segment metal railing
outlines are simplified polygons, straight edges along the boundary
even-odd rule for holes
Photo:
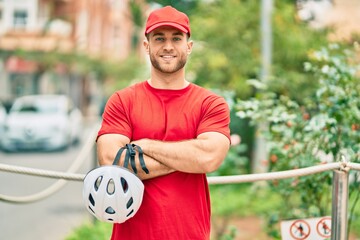
[[[348,212],[348,201],[349,171],[354,170],[360,171],[360,164],[349,162],[344,157],[341,161],[304,168],[284,171],[240,175],[226,176],[212,176],[207,178],[209,184],[230,184],[281,179],[305,176],[332,170],[333,172],[332,195],[332,225],[331,240],[347,240]],[[76,181],[83,181],[85,174],[75,173],[91,152],[94,154],[94,159],[96,159],[94,148],[94,140],[97,132],[94,130],[88,139],[79,153],[76,159],[66,172],[62,172],[30,168],[4,164],[0,163],[0,171],[4,171],[21,174],[60,179],[45,190],[33,195],[20,197],[8,196],[0,194],[0,201],[15,203],[25,203],[37,201],[47,197],[54,193],[64,186],[67,180]]]

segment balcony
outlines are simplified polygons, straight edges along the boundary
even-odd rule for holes
[[[55,50],[59,52],[70,52],[74,50],[75,44],[73,40],[69,37],[59,36],[60,35],[47,34],[45,35],[41,33],[31,33],[20,31],[12,31],[7,33],[0,38],[0,49],[7,50],[12,50],[21,49],[29,51],[42,51],[47,52]]]

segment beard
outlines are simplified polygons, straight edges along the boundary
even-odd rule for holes
[[[187,61],[186,57],[182,57],[174,64],[162,64],[156,59],[155,55],[154,55],[150,53],[150,60],[153,67],[159,71],[163,73],[174,73],[180,70],[181,69],[185,66]]]

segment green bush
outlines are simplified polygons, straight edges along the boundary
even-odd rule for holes
[[[245,183],[242,184],[214,185],[210,186],[212,203],[212,234],[214,239],[235,239],[237,234],[237,229],[232,222],[233,219],[252,216],[257,216],[262,217],[267,212],[272,212],[281,208],[281,200],[278,195],[274,194],[267,188],[259,188],[253,184]]]
[[[112,224],[96,220],[92,223],[85,223],[81,226],[78,228],[74,230],[74,232],[69,235],[65,240],[85,240],[83,239],[90,240],[109,240],[111,235],[112,228]]]
[[[264,124],[268,126],[263,133],[268,140],[269,156],[269,171],[279,171],[307,167],[339,160],[341,156],[345,156],[350,161],[360,163],[360,86],[356,58],[358,49],[347,49],[333,43],[328,47],[309,53],[309,62],[305,62],[305,70],[313,73],[317,77],[319,86],[314,95],[310,95],[302,99],[302,103],[292,100],[288,97],[268,90],[262,83],[254,81],[256,85],[262,87],[257,96],[247,101],[238,101],[237,108],[239,118],[250,118],[253,124]],[[282,209],[277,213],[278,217],[269,218],[278,220],[285,219],[323,216],[330,214],[332,174],[328,172],[324,172],[315,175],[272,182],[271,186],[273,190],[282,196],[286,200]],[[349,192],[359,191],[358,172],[355,172]],[[357,204],[356,197],[353,204]],[[352,215],[351,220],[356,216]]]

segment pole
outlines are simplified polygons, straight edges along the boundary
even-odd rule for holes
[[[273,0],[262,0],[261,3],[261,54],[262,58],[261,81],[266,82],[270,76],[271,74],[272,52],[272,18]]]
[[[348,203],[348,170],[334,170],[333,175],[332,201],[332,205],[331,236],[331,240],[347,240],[347,229],[348,215],[347,211]]]
[[[265,84],[269,78],[271,74],[272,54],[272,18],[273,0],[262,0],[261,3],[261,65],[261,69],[260,80]],[[261,162],[266,160],[268,154],[266,150],[266,141],[260,133],[268,127],[267,123],[264,123],[257,126],[254,147],[253,155],[252,172],[259,173],[267,171],[267,167]]]

